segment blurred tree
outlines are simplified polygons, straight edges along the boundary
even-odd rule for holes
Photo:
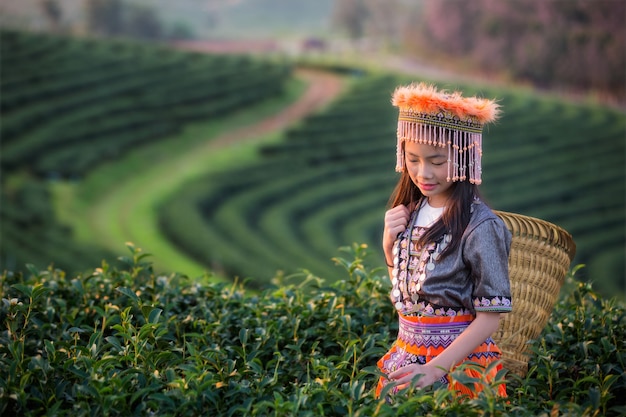
[[[195,34],[193,28],[189,25],[183,22],[176,22],[170,30],[167,37],[172,40],[190,40],[195,38]]]
[[[501,73],[515,80],[527,82],[539,87],[567,89],[584,92],[591,91],[622,101],[626,99],[626,0],[474,0],[470,1],[450,0],[425,1],[421,0],[336,0],[333,12],[333,24],[342,28],[354,39],[364,37],[394,43],[399,40],[405,51],[416,56],[428,56],[430,60],[458,64],[463,62],[488,73]]]
[[[384,3],[377,0],[366,0],[366,6],[368,11],[367,16],[366,28],[367,34],[387,44],[395,45],[400,41],[403,28],[410,23],[409,17],[411,14],[406,12],[412,10],[417,11],[421,10],[421,1],[414,1],[409,4],[404,0],[386,0]]]
[[[332,15],[332,22],[337,27],[345,29],[348,35],[352,39],[359,39],[365,35],[365,23],[369,13],[364,0],[336,0]]]
[[[155,9],[149,7],[136,5],[129,8],[128,15],[128,19],[124,26],[125,26],[125,35],[147,40],[158,40],[163,38],[164,34],[163,28]]]
[[[49,22],[51,27],[54,32],[60,30],[63,13],[62,15],[62,9],[58,1],[59,0],[41,0],[40,5],[44,14],[44,15]]]
[[[111,36],[124,36],[148,40],[160,40],[166,38],[166,32],[160,19],[157,10],[151,6],[134,4],[120,0],[87,0],[87,11],[89,30],[96,35]]]
[[[110,36],[121,35],[123,28],[123,7],[122,0],[89,0],[87,3],[87,11],[89,30],[93,33],[101,35]]]
[[[440,0],[424,3],[424,12],[416,22],[406,26],[406,44],[409,49],[421,54],[436,53],[471,61],[475,67],[488,71],[508,72],[513,79],[527,81],[539,87],[555,87],[586,91],[604,92],[623,100],[626,96],[626,2],[619,0],[583,0],[551,1],[537,0],[515,1],[489,0],[460,1],[456,0]]]

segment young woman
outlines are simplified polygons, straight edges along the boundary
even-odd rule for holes
[[[448,384],[450,388],[471,395],[472,391],[450,379],[449,372],[460,363],[470,361],[486,366],[502,356],[491,336],[498,328],[500,314],[512,311],[508,268],[508,258],[511,236],[504,224],[480,199],[478,187],[481,181],[482,127],[498,117],[499,107],[494,101],[473,97],[465,98],[458,92],[448,93],[422,83],[396,88],[392,102],[399,109],[396,170],[402,174],[389,202],[391,207],[385,214],[382,244],[392,284],[391,299],[398,313],[399,331],[397,339],[388,352],[379,360],[378,366],[387,376],[379,380],[377,396],[386,384],[394,382],[393,392],[414,383],[419,387],[426,387],[438,381]],[[481,375],[468,368],[470,375],[492,378],[502,366],[498,365],[490,375]],[[499,385],[499,395],[506,396],[506,386]]]

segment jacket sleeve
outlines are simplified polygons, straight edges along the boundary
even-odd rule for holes
[[[464,247],[464,261],[470,266],[473,283],[472,300],[474,308],[477,312],[508,312],[512,311],[512,305],[508,265],[511,240],[511,234],[502,221],[496,216],[485,220],[469,231]]]

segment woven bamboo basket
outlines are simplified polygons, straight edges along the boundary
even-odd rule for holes
[[[512,233],[512,238],[509,262],[509,268],[513,307],[512,313],[503,314],[499,329],[493,337],[503,354],[503,364],[506,369],[523,377],[528,372],[528,342],[538,337],[545,326],[555,305],[564,280],[576,251],[576,247],[571,235],[562,228],[543,220],[518,214],[499,211],[495,211]]]

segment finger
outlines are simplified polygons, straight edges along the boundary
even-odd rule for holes
[[[402,385],[398,385],[397,388],[399,390],[405,389],[406,388],[410,386],[410,384],[400,384]]]
[[[394,237],[400,232],[404,231],[406,228],[406,224],[401,223],[397,222],[393,222],[395,223],[390,223],[386,225],[388,227],[386,227],[388,234]]]
[[[410,371],[409,373],[404,367],[402,368],[401,368],[388,374],[388,378],[396,380],[403,377],[404,376],[410,375]]]
[[[409,212],[409,208],[406,205],[402,204],[395,207],[393,208],[400,212],[403,212],[407,213]]]
[[[394,382],[395,382],[400,385],[408,385],[411,383],[412,379],[413,378],[409,375],[407,375],[400,378],[394,380]]]
[[[406,225],[408,222],[408,217],[402,216],[397,216],[399,217],[390,218],[388,221],[388,223],[393,224],[400,225]]]
[[[399,215],[400,215],[403,217],[408,219],[410,216],[410,211],[407,206],[401,205],[399,210],[398,211]]]
[[[398,218],[407,219],[410,215],[409,211],[403,206],[399,208],[401,210],[397,210],[393,209],[388,212],[389,217],[392,218]]]
[[[386,217],[393,218],[408,218],[410,214],[409,210],[406,206],[400,205],[402,206],[397,206],[391,209],[386,212]]]
[[[405,219],[401,218],[399,219],[392,219],[387,222],[387,225],[391,228],[397,228],[401,227],[402,229],[406,228],[406,227],[408,223],[408,219]]]
[[[406,226],[400,225],[396,225],[398,226],[395,226],[388,228],[388,235],[394,239],[398,237],[398,235],[406,230]]]

